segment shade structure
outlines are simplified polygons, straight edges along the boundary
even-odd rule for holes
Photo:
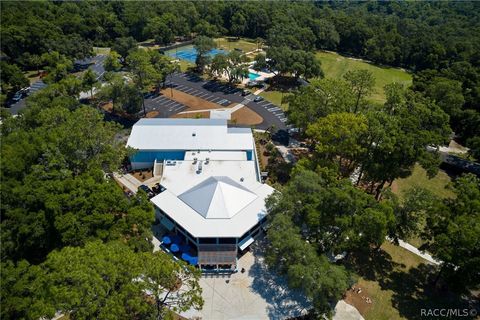
[[[170,247],[170,250],[173,252],[178,252],[179,250],[179,246],[177,244],[173,243]]]
[[[168,236],[164,236],[162,239],[162,241],[163,243],[168,245],[169,244],[172,242],[170,237]]]
[[[189,262],[191,261],[189,260],[193,257],[191,256],[187,253],[182,253],[181,258],[186,261]]]

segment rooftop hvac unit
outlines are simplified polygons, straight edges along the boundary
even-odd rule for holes
[[[202,171],[202,163],[200,160],[198,164],[197,174],[200,174]]]

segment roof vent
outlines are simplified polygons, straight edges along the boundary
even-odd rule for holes
[[[194,133],[193,131],[192,136],[195,137],[196,135],[195,131]]]
[[[197,162],[197,158],[194,158],[194,160],[192,164],[195,165]]]
[[[205,165],[209,164],[209,160],[210,160],[207,156],[205,163]]]
[[[240,181],[243,182],[244,180],[243,176],[242,178],[241,176]]]
[[[202,163],[203,162],[199,161],[198,166],[196,173],[199,174],[202,172]]]

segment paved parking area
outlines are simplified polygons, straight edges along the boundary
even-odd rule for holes
[[[261,124],[255,127],[262,129],[266,129],[274,126],[278,129],[286,129],[287,117],[281,108],[267,101],[254,102],[256,96],[252,94],[245,96],[242,95],[242,90],[234,87],[211,80],[205,80],[195,74],[181,73],[177,73],[168,78],[166,84],[177,90],[221,105],[226,106],[232,103],[240,103],[245,105],[260,115],[264,120]]]
[[[157,95],[151,94],[145,98],[145,107],[147,114],[148,112],[157,111],[158,113],[157,117],[162,118],[166,118],[178,113],[187,109],[187,106],[180,103],[171,99],[167,96],[163,95]],[[143,113],[143,109],[142,111],[139,113]]]

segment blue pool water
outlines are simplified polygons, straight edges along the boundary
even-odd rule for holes
[[[256,73],[249,72],[248,76],[250,81],[251,79],[252,81],[258,78],[259,76],[260,78],[260,75]]]
[[[197,56],[197,53],[194,47],[190,45],[190,46],[181,47],[179,48],[166,51],[165,54],[171,57],[178,59],[185,60],[194,64]],[[220,49],[213,49],[207,54],[211,57],[215,57],[214,56],[220,53],[224,53],[224,54],[228,53],[224,50]]]

